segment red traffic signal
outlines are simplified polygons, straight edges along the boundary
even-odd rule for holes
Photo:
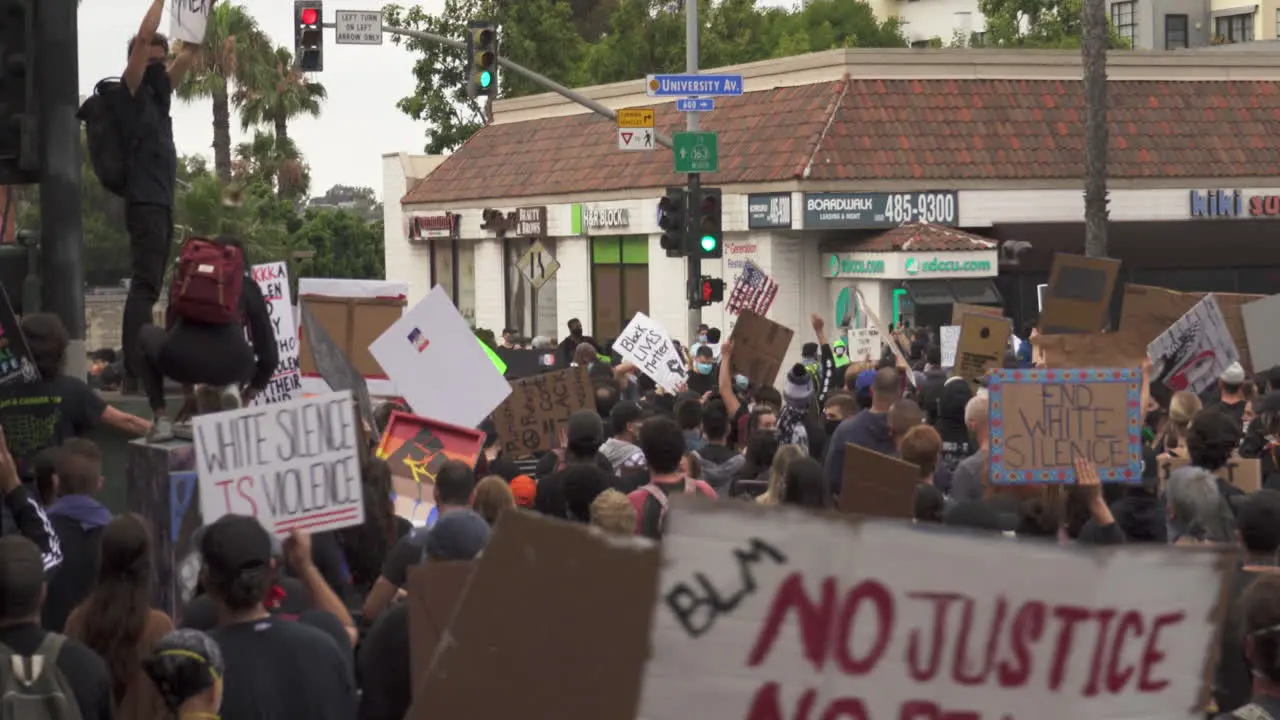
[[[724,285],[724,281],[721,279],[704,276],[701,279],[701,293],[703,304],[708,305],[714,303],[723,301]]]
[[[314,25],[320,23],[320,14],[318,9],[313,7],[303,8],[301,15],[301,22],[306,25]]]

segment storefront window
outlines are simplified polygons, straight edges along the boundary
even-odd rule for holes
[[[556,244],[554,238],[528,238],[516,237],[503,239],[504,264],[506,268],[506,325],[516,330],[519,336],[529,338],[541,335],[554,340],[565,333],[557,329],[556,307],[557,301],[557,276],[553,275],[536,291],[519,266],[534,242],[539,242],[548,257],[531,259],[535,266],[541,261],[543,271],[555,256]]]
[[[430,240],[431,269],[432,284],[442,286],[466,320],[474,327],[475,323],[475,258],[474,245],[470,243],[463,243],[456,239],[438,238]]]
[[[606,341],[615,338],[637,312],[649,313],[648,239],[645,235],[591,238],[592,266],[593,309],[592,331],[597,340]]]

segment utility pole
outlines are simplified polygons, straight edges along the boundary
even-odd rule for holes
[[[699,0],[684,0],[686,19],[686,72],[691,75],[697,74],[699,70],[700,27],[699,22]],[[701,259],[696,252],[688,255],[686,273],[687,277],[686,298],[692,298],[700,296]],[[700,173],[691,173],[688,177],[688,186],[690,207],[688,217],[695,217],[698,211],[692,205],[700,199]],[[691,346],[702,317],[701,308],[691,308],[688,312],[686,339]],[[699,113],[689,111],[686,115],[686,130],[695,131],[700,130]],[[695,228],[689,227],[689,233],[696,232]]]
[[[77,0],[39,0],[37,7],[38,39],[36,69],[39,85],[39,140],[42,163],[40,181],[42,309],[58,316],[65,326],[70,339],[67,374],[84,378],[87,364],[85,349],[83,231],[81,208],[81,170],[80,121],[75,117],[79,106]]]

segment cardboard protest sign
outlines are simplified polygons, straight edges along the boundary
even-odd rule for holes
[[[992,484],[1067,484],[1075,482],[1074,461],[1079,456],[1095,462],[1102,482],[1140,483],[1142,476],[1142,375],[1139,369],[998,370],[989,377],[991,444],[990,467]]]
[[[1125,284],[1120,329],[1142,336],[1144,342],[1149,343],[1164,332],[1203,300],[1207,293],[1187,293],[1152,286]],[[1255,370],[1248,348],[1248,340],[1242,312],[1242,305],[1265,298],[1265,295],[1256,295],[1214,292],[1213,294],[1240,355],[1240,361],[1247,373]],[[1267,367],[1257,367],[1259,371]]]
[[[1123,330],[1118,332],[1056,335],[1038,335],[1032,338],[1033,356],[1038,362],[1043,361],[1048,368],[1061,369],[1076,369],[1092,367],[1140,367],[1147,355],[1148,340],[1140,335]]]
[[[851,444],[846,444],[839,508],[842,512],[887,518],[908,519],[913,518],[915,488],[920,479],[920,469],[916,465]]]
[[[951,368],[955,366],[957,352],[961,331],[961,326],[957,325],[950,325],[948,326],[941,326],[939,330],[939,335],[941,355],[941,365],[945,368]]]
[[[430,293],[395,322],[368,347],[370,352],[417,415],[464,427],[476,427],[512,392],[509,384],[497,370],[445,289],[437,284]]]
[[[741,314],[732,332],[732,368],[735,372],[743,374],[758,386],[773,386],[794,335],[793,330],[746,309]]]
[[[39,379],[39,373],[34,364],[31,354],[21,330],[20,323],[14,311],[4,287],[0,287],[0,386],[12,384],[33,382]]]
[[[766,316],[777,294],[778,283],[752,262],[745,261],[742,273],[735,281],[729,298],[725,305],[726,312],[730,315],[738,315],[744,310],[750,310],[762,316]]]
[[[687,379],[687,368],[666,330],[642,312],[638,312],[614,341],[613,350],[625,361],[633,364],[657,384],[669,392],[675,393]]]
[[[393,412],[376,451],[377,456],[387,462],[391,472],[396,514],[412,521],[420,517],[424,519],[434,505],[433,489],[435,478],[442,466],[450,460],[457,460],[474,467],[483,448],[485,435],[482,431],[448,424],[397,411]]]
[[[1039,331],[1046,334],[1088,333],[1099,332],[1107,327],[1112,297],[1121,264],[1120,260],[1056,253],[1054,259],[1038,325]]]
[[[355,412],[349,391],[263,406],[196,416],[192,419],[201,516],[206,525],[227,514],[253,515],[269,530],[282,536],[299,529],[314,533],[363,524],[365,513]]]
[[[1247,493],[1251,493],[1260,490],[1262,486],[1261,461],[1257,458],[1243,458],[1234,454],[1229,460],[1228,464],[1214,473],[1219,478]],[[1162,456],[1158,459],[1160,487],[1162,488],[1172,472],[1191,463],[1188,459],[1166,456]]]
[[[1276,333],[1276,321],[1280,316],[1280,294],[1242,305],[1241,310],[1247,336],[1247,348],[1254,367],[1261,371],[1280,365],[1280,333]]]
[[[607,536],[582,525],[518,511],[503,513],[473,575],[447,634],[449,641],[440,644],[427,677],[416,688],[408,720],[437,720],[441,718],[588,718],[595,720],[634,720],[640,691],[641,669],[648,655],[653,602],[660,555],[655,544],[639,538]],[[516,671],[503,674],[501,692],[495,692],[494,663]]]
[[[288,268],[285,262],[255,265],[252,269],[253,278],[258,285],[266,302],[273,329],[279,360],[275,373],[267,387],[253,401],[253,406],[289,400],[301,393],[300,350],[290,295]]]
[[[169,6],[170,14],[170,40],[198,44],[203,42],[210,12],[213,5],[213,0],[170,0]]]
[[[309,298],[299,303],[302,333],[308,344],[315,364],[326,385],[336,392],[346,391],[351,393],[363,423],[367,425],[375,435],[381,432],[376,423],[366,378],[353,364],[346,353],[336,344],[323,325],[317,321],[311,311],[313,300]]]
[[[1003,308],[990,306],[965,304],[963,303],[954,303],[952,312],[951,325],[961,326],[963,317],[968,314],[976,314],[994,317],[1004,317]]]
[[[653,610],[652,637],[638,717],[647,720],[740,720],[747,718],[882,720],[1043,720],[1192,718],[1212,666],[1232,558],[1230,552],[1134,546],[1099,555],[1046,544],[1030,552],[1025,544],[981,535],[949,534],[944,542],[905,523],[805,512],[797,508],[709,501],[680,494],[672,497],[663,544],[663,562]]]
[[[365,280],[303,277],[298,280],[299,302],[306,301],[310,304],[314,319],[319,322],[356,369],[366,380],[371,396],[398,397],[399,392],[369,351],[369,345],[403,315],[409,288],[407,281]],[[321,378],[304,329],[300,331],[300,363],[303,391],[307,393],[322,393],[339,389],[327,386]],[[304,320],[299,313],[298,321]]]
[[[1154,362],[1154,376],[1161,379],[1173,391],[1190,390],[1198,394],[1215,385],[1220,374],[1230,365],[1240,359],[1234,342],[1227,328],[1215,296],[1210,294],[1148,346],[1148,354]]]
[[[527,457],[539,452],[564,447],[567,442],[567,423],[571,413],[584,409],[596,410],[595,395],[585,367],[580,366],[550,373],[541,374],[511,382],[512,392],[493,414],[504,456],[515,458]]]
[[[1012,329],[1011,321],[1007,318],[981,314],[969,314],[962,317],[960,336],[958,341],[954,369],[954,374],[976,384],[984,378],[988,370],[1002,367]]]
[[[883,343],[879,330],[874,327],[858,329],[849,329],[848,334],[849,352],[851,359],[861,361],[878,361],[882,355]]]
[[[417,688],[426,677],[439,644],[444,637],[465,594],[475,566],[475,562],[457,562],[433,561],[420,566],[410,567],[407,577],[409,616],[410,652],[412,687]]]

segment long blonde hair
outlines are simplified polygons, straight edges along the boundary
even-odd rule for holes
[[[778,505],[783,497],[785,478],[788,468],[793,461],[807,455],[797,444],[788,444],[779,448],[774,457],[769,473],[769,480],[767,490],[756,499],[758,503],[766,505]]]
[[[1158,436],[1166,452],[1172,449],[1185,447],[1189,427],[1193,419],[1203,409],[1203,403],[1195,393],[1188,391],[1178,391],[1171,396],[1168,416],[1162,429]]]

